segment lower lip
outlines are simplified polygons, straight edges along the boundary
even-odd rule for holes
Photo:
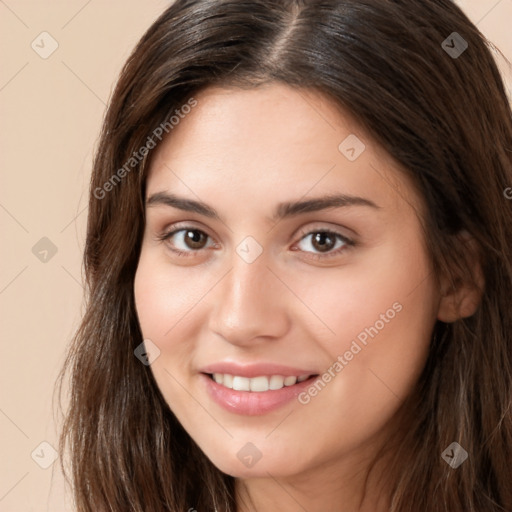
[[[280,408],[291,401],[299,395],[318,376],[315,376],[291,386],[286,386],[278,390],[271,390],[264,392],[258,392],[238,391],[227,388],[217,383],[209,376],[205,374],[201,374],[200,376],[210,397],[218,404],[225,409],[231,412],[243,415],[255,416],[264,414]]]

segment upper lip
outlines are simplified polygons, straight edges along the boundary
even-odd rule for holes
[[[243,364],[225,361],[211,364],[201,368],[200,372],[208,374],[212,374],[216,373],[225,374],[250,378],[261,376],[281,375],[285,377],[290,376],[316,375],[318,373],[313,370],[288,366],[272,363],[259,363]]]

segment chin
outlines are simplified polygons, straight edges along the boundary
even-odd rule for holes
[[[260,459],[254,462],[249,459],[244,463],[244,459],[250,455],[243,456],[247,453],[250,453],[251,449],[246,449],[246,451],[241,453],[241,449],[233,452],[230,457],[226,457],[227,450],[222,453],[211,457],[206,454],[210,460],[220,471],[233,477],[244,479],[253,478],[268,478],[269,474],[276,478],[290,476],[299,473],[305,469],[289,462],[294,460],[294,458],[273,449],[271,456],[265,456],[263,452]]]

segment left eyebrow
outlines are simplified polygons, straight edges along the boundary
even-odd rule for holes
[[[285,202],[278,205],[274,214],[271,220],[276,220],[294,216],[305,213],[320,211],[330,208],[336,208],[352,206],[364,206],[376,209],[382,208],[376,204],[371,200],[357,196],[342,194],[336,194],[334,195],[328,195],[303,201]]]
[[[382,208],[370,200],[357,196],[342,194],[329,195],[302,201],[283,202],[278,204],[271,218],[273,221],[291,217],[306,213],[315,212],[331,208],[336,208],[354,206],[364,206],[378,209]],[[147,200],[147,206],[164,205],[191,212],[197,213],[201,215],[221,221],[221,217],[215,209],[203,202],[185,198],[164,192],[158,192],[151,195]]]

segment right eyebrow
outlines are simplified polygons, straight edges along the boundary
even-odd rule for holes
[[[149,197],[146,203],[148,207],[159,205],[164,205],[200,214],[210,218],[221,220],[219,215],[215,209],[204,203],[199,201],[179,197],[175,195],[164,192],[157,192]]]

